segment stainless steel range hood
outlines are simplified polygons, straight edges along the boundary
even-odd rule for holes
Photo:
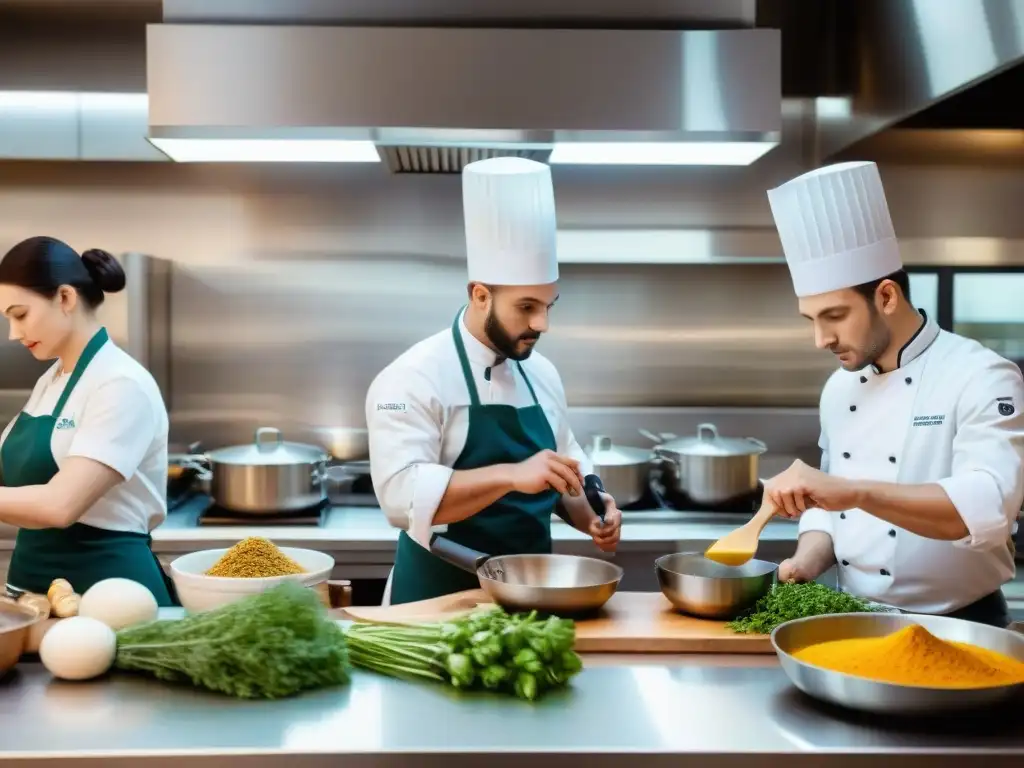
[[[1024,61],[1024,0],[856,0],[856,13],[849,27],[836,31],[843,38],[846,55],[857,64],[855,82],[849,95],[818,100],[816,157],[821,162],[861,157],[856,148],[857,143],[966,90]],[[848,155],[842,154],[854,146],[854,150]]]
[[[780,32],[768,29],[678,31],[652,30],[284,26],[258,25],[161,24],[148,27],[147,58],[150,140],[173,159],[385,160],[393,172],[458,173],[467,161],[498,154],[514,154],[551,162],[748,165],[780,142],[781,122]]]

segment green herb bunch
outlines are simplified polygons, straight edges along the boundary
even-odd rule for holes
[[[117,635],[116,669],[147,673],[163,680],[188,683],[240,698],[278,698],[290,696],[308,689],[344,684],[349,681],[349,658],[344,632],[337,623],[329,619],[317,593],[294,582],[285,582],[269,590],[207,612],[189,615],[182,619],[157,621],[123,629]]]
[[[776,583],[770,592],[759,600],[752,609],[729,624],[729,628],[738,633],[769,634],[778,626],[790,620],[826,614],[871,612],[877,610],[867,601],[814,582],[804,583]]]
[[[356,624],[348,629],[347,634],[352,663],[358,667],[395,677],[434,680],[462,689],[483,689],[507,693],[532,702],[546,690],[564,685],[582,669],[582,662],[574,651],[575,625],[573,621],[553,616],[543,619],[534,612],[527,614],[510,614],[495,606],[449,622],[402,625]]]

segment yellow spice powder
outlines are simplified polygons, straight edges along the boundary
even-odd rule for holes
[[[971,644],[945,641],[935,636],[920,625],[912,625],[887,636],[824,642],[801,649],[792,655],[802,661],[838,672],[883,682],[912,686],[947,688],[979,688],[1024,683],[1024,662]]]
[[[264,578],[305,573],[304,569],[284,554],[270,540],[259,537],[250,537],[241,541],[231,548],[205,573],[209,576],[233,578]]]

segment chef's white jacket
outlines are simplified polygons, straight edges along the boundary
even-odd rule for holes
[[[841,587],[850,593],[911,612],[938,614],[955,611],[993,592],[1014,577],[1015,567],[1009,544],[1013,525],[1024,503],[1024,382],[1019,367],[974,341],[942,330],[927,318],[919,333],[900,351],[898,369],[883,374],[870,367],[860,372],[836,371],[824,386],[820,405],[822,470],[843,478],[910,484],[938,483],[950,497],[970,533],[959,542],[926,539],[857,509],[839,513],[809,509],[800,520],[800,532],[824,531],[832,537]]]
[[[450,327],[414,345],[383,370],[370,385],[365,403],[372,483],[379,502],[391,526],[406,530],[412,539],[427,547],[433,531],[444,531],[446,526],[433,526],[433,518],[453,474],[452,467],[464,448],[468,430],[470,398]],[[497,354],[469,333],[461,316],[458,325],[482,405],[503,404],[524,407],[534,404],[529,390],[514,361],[497,363]],[[522,364],[557,440],[557,451],[578,460],[584,476],[593,472],[593,465],[576,440],[569,425],[565,392],[558,372],[550,361],[535,351]]]

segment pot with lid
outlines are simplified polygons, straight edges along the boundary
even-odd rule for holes
[[[209,452],[206,456],[211,472],[210,493],[215,503],[229,510],[252,514],[270,514],[303,510],[317,506],[327,498],[324,480],[325,470],[329,457],[323,449],[317,446],[283,441],[281,430],[265,427],[256,430],[254,441],[249,444],[222,448]]]
[[[595,435],[588,454],[594,466],[594,472],[600,477],[606,493],[612,496],[619,508],[626,507],[640,500],[649,489],[650,473],[655,459],[653,450],[614,445],[610,437],[603,435]]]
[[[676,438],[672,436],[656,436],[644,430],[640,432],[657,443],[653,450],[661,465],[661,478],[667,491],[686,496],[699,504],[712,505],[723,504],[757,492],[759,482],[759,457],[768,450],[764,443],[752,437],[734,438],[720,436],[714,423],[699,424],[696,436]]]

